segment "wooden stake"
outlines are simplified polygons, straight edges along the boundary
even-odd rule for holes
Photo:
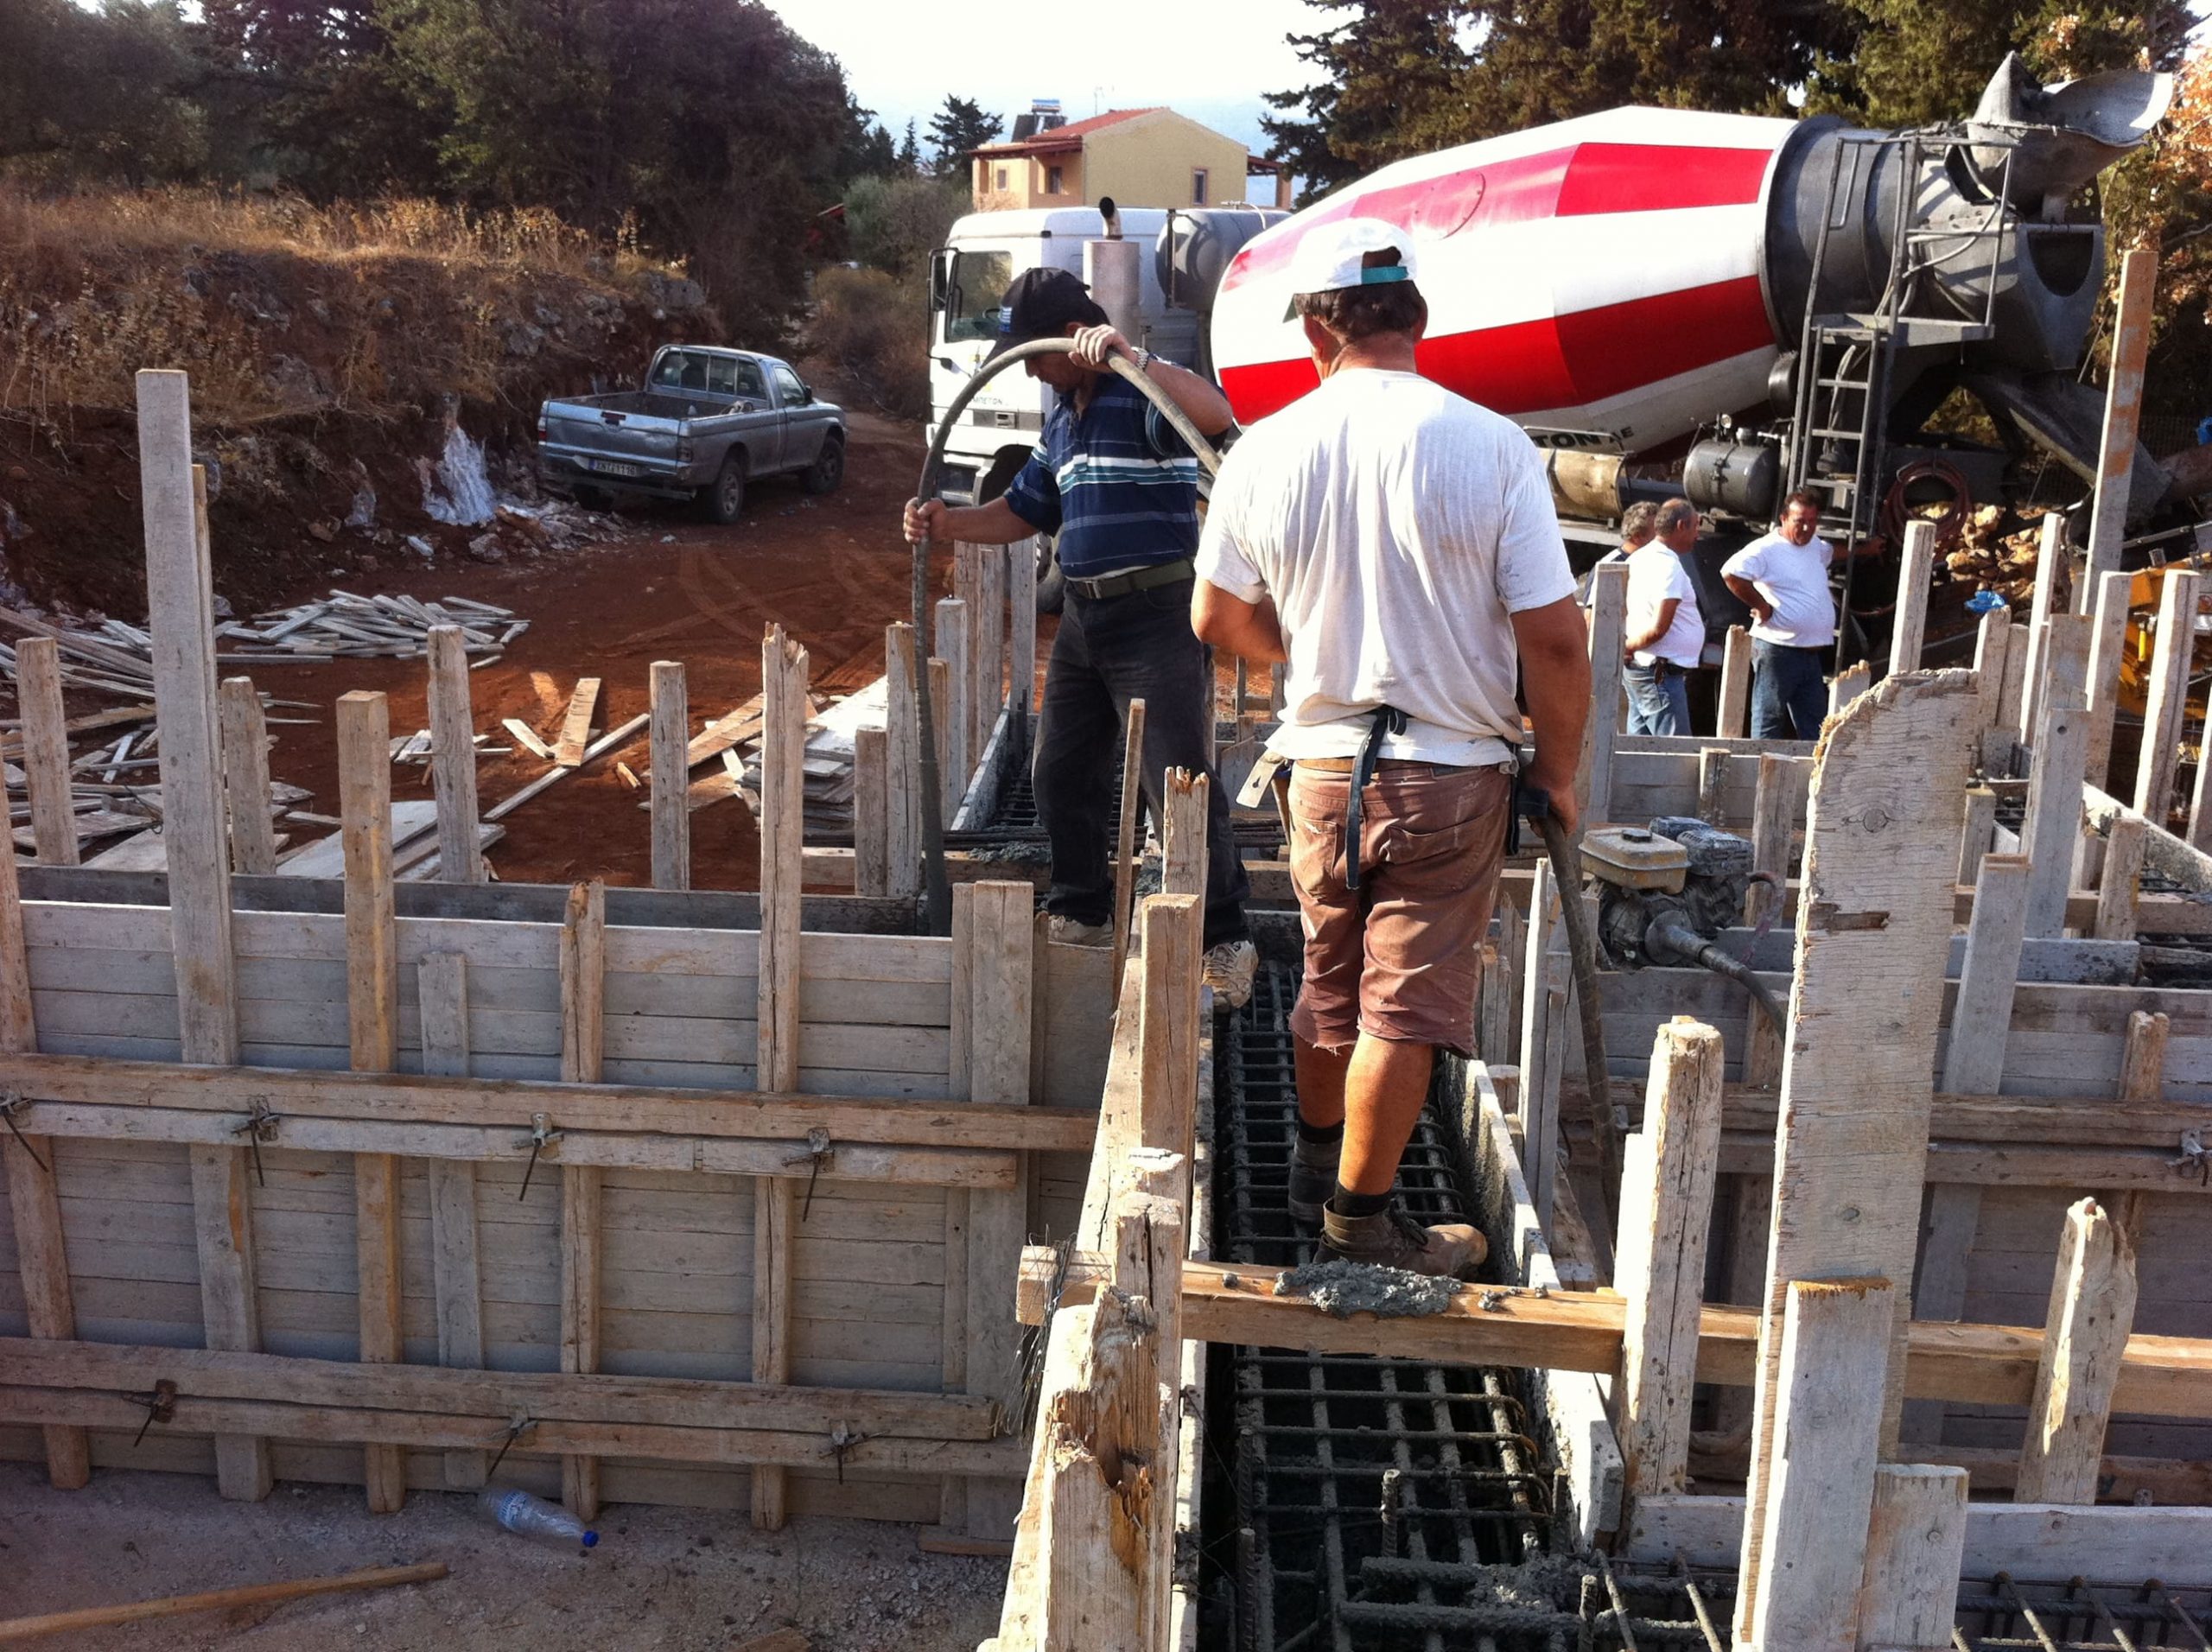
[[[354,1592],[443,1579],[448,1573],[446,1563],[440,1561],[359,1571],[340,1575],[244,1586],[203,1593],[0,1620],[0,1642],[22,1641],[48,1635],[172,1617],[198,1611],[231,1611],[269,1605],[316,1595]]]
[[[1740,739],[1746,736],[1752,647],[1747,629],[1740,626],[1732,626],[1726,632],[1718,694],[1717,737],[1726,740]]]
[[[219,693],[222,757],[233,870],[240,874],[265,874],[276,870],[276,844],[270,809],[270,792],[265,719],[259,697],[250,677],[236,677],[223,680]]]
[[[2120,668],[2126,645],[2133,575],[2110,571],[2095,581],[2095,605],[2088,677],[2088,702],[2090,713],[2086,783],[2101,790],[2107,789],[2113,732],[2120,689]]]
[[[2088,1504],[2094,1503],[2104,1441],[2115,1387],[2134,1315],[2137,1294],[2134,1255],[2128,1236],[2091,1198],[2070,1207],[2061,1238],[2046,1328],[2014,1495],[2016,1503]]]
[[[1206,885],[1211,778],[1179,768],[1166,771],[1163,810],[1162,893],[1204,897]]]
[[[2082,779],[2086,766],[2088,716],[2083,704],[2090,621],[2082,616],[2062,613],[2050,615],[2046,630],[2041,722],[2036,730],[2027,813],[2020,841],[2031,866],[2027,901],[2027,933],[2037,937],[2056,936],[2063,927],[2076,846],[2081,834]]]
[[[359,690],[341,696],[336,705],[343,850],[350,1065],[357,1072],[391,1072],[397,1069],[398,1007],[397,934],[391,867],[389,723],[385,696]],[[364,1363],[395,1363],[403,1361],[397,1159],[389,1153],[356,1153],[353,1157],[359,1288],[359,1357]],[[371,1512],[392,1514],[404,1506],[406,1492],[404,1451],[397,1446],[365,1444],[364,1477]]]
[[[2002,707],[2005,664],[2010,650],[2012,626],[2008,611],[2001,609],[1983,615],[1979,626],[1974,670],[1979,698],[1980,726],[1986,730],[1998,724]]]
[[[936,657],[947,663],[946,699],[943,703],[947,766],[941,778],[944,790],[944,817],[949,827],[966,797],[979,752],[973,743],[974,708],[972,617],[966,601],[947,597],[936,605],[935,633]]]
[[[16,645],[18,698],[22,721],[23,764],[37,857],[41,864],[73,866],[79,863],[69,751],[57,645],[52,638],[35,636],[22,639]]]
[[[1618,708],[1621,699],[1628,569],[1624,562],[1599,563],[1594,571],[1591,588],[1589,647],[1592,677],[1592,715],[1587,724],[1578,767],[1577,794],[1583,801],[1583,819],[1590,826],[1608,821],[1611,806],[1612,759],[1618,730]]]
[[[2159,257],[2155,249],[2136,248],[2125,253],[2119,287],[2100,461],[2088,546],[2088,576],[2076,599],[2078,607],[2086,600],[2089,586],[2119,566],[2127,518]]]
[[[2101,939],[2130,940],[2138,934],[2136,914],[2141,872],[2149,829],[2148,823],[2133,813],[2115,816],[2107,829],[2093,936]]]
[[[467,1160],[433,1158],[424,1160],[428,1179],[439,1364],[448,1369],[482,1369],[484,1363],[475,1166]],[[470,1064],[467,958],[461,953],[443,952],[427,955],[417,967],[423,1071],[431,1075],[465,1078]],[[448,1490],[475,1490],[486,1484],[488,1452],[458,1449],[444,1452],[444,1479]]]
[[[1904,537],[1888,670],[1890,676],[1919,669],[1923,651],[1927,605],[1932,580],[1936,541],[1935,524],[1916,519],[1908,523]]]
[[[1720,1134],[1724,1054],[1719,1033],[1684,1016],[1657,1032],[1651,1057],[1643,1126],[1626,1144],[1616,1267],[1616,1287],[1627,1299],[1618,1407],[1628,1496],[1681,1490],[1686,1482],[1696,1343]]]
[[[1846,1652],[1855,1647],[1859,1597],[1865,1577],[1876,1461],[1883,1427],[1887,1354],[1897,1318],[1896,1296],[1885,1279],[1792,1280],[1787,1288],[1778,1343],[1779,1369],[1771,1414],[1771,1465],[1758,1542],[1746,1531],[1746,1556],[1739,1588],[1738,1641],[1771,1652]]]
[[[2038,556],[2025,641],[2027,651],[2024,674],[2025,688],[2019,708],[2018,735],[2028,742],[2036,740],[2044,694],[2044,682],[2050,624],[2056,613],[2066,613],[2063,605],[2055,606],[2057,581],[2067,558],[2066,518],[2063,511],[2054,511],[2045,513],[2041,524]]]
[[[1965,816],[1956,883],[1969,886],[1976,881],[1981,860],[1989,852],[1993,840],[1997,800],[1994,791],[1987,786],[1970,786],[1966,792]]]
[[[1699,752],[1697,811],[1699,818],[1712,825],[1723,825],[1726,809],[1725,796],[1730,752],[1726,747],[1704,747]]]
[[[2200,577],[2191,570],[2170,567],[2164,572],[2133,799],[2133,808],[2162,830],[2169,822],[2191,664]]]
[[[594,880],[570,886],[560,944],[563,1039],[561,1075],[564,1083],[596,1084],[602,1077],[605,1016],[605,886]],[[602,1239],[601,1210],[601,1170],[598,1166],[561,1166],[561,1358],[564,1373],[595,1372],[601,1361]],[[596,1518],[601,1505],[600,1465],[596,1456],[566,1454],[562,1458],[563,1502],[571,1511],[587,1522]]]
[[[431,768],[436,801],[440,881],[478,884],[485,880],[480,842],[478,788],[469,666],[462,633],[458,626],[438,626],[428,631],[429,685],[428,708],[432,739]]]
[[[1858,1652],[1950,1652],[1967,1530],[1969,1476],[1964,1469],[1923,1464],[1884,1464],[1877,1466],[1859,1607]]]
[[[1115,888],[1112,922],[1114,935],[1109,978],[1109,988],[1118,994],[1124,962],[1128,956],[1139,813],[1141,805],[1147,702],[1136,697],[1130,701],[1126,718],[1119,821],[1115,842]]]
[[[751,1376],[754,1383],[780,1386],[790,1382],[794,1184],[780,1177],[762,1176],[754,1178],[754,1231]],[[788,1477],[780,1465],[760,1465],[752,1469],[752,1522],[758,1530],[780,1530],[788,1517]]]
[[[1765,1572],[1758,1548],[1770,1524],[1768,1508],[1786,1295],[1793,1280],[1843,1277],[1910,1278],[1917,1242],[1936,1044],[1953,918],[1959,813],[1979,705],[1973,677],[1950,670],[1885,679],[1827,726],[1812,781],[1796,943],[1791,1035],[1784,1064],[1767,1309],[1762,1330],[1751,1475],[1749,1480],[1738,1641],[1748,1639]],[[1884,1433],[1893,1433],[1902,1392],[1903,1359],[1878,1357],[1871,1362],[1886,1382]],[[1854,1593],[1865,1533],[1863,1503],[1849,1571]],[[1763,1646],[1813,1645],[1760,1636]],[[1900,1340],[1904,1319],[1891,1307]]]
[[[1199,981],[1204,912],[1201,896],[1163,893],[1144,900],[1140,915],[1143,972],[1140,1001],[1141,1054],[1139,1145],[1167,1150],[1188,1157],[1192,1153],[1198,1066]]]
[[[889,816],[893,806],[889,791],[887,731],[863,728],[855,731],[854,789],[853,798],[855,893],[862,896],[882,896],[890,893],[887,844]]]
[[[1027,750],[1027,725],[1034,698],[1037,635],[1035,599],[1038,559],[1037,541],[1025,538],[1007,547],[1011,640],[1009,652],[1008,705],[1014,710]]]
[[[2164,1100],[2164,1066],[2170,1032],[2170,1017],[2164,1012],[2151,1013],[2138,1010],[2128,1015],[2120,1072],[2117,1084],[2117,1098],[2123,1105],[2153,1106]]]
[[[1758,759],[1752,824],[1753,871],[1768,873],[1786,882],[1790,873],[1796,832],[1795,822],[1811,774],[1812,760],[1762,753]],[[1754,885],[1745,898],[1745,923],[1756,925],[1765,911],[1781,902],[1782,890]]]
[[[687,797],[689,708],[685,666],[679,661],[655,661],[650,667],[651,715],[651,809],[653,886],[662,889],[683,890],[690,888],[690,854]]]
[[[602,680],[597,677],[581,677],[572,693],[555,747],[555,763],[561,767],[576,767],[582,763]]]
[[[911,899],[920,893],[922,874],[921,768],[916,688],[916,657],[912,625],[901,621],[888,627],[886,635],[887,713],[887,894]]]

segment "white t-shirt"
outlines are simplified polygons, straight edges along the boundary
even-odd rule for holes
[[[1627,629],[1633,636],[1648,632],[1664,600],[1674,599],[1679,602],[1669,626],[1651,649],[1635,651],[1634,664],[1649,668],[1656,656],[1688,670],[1700,665],[1707,633],[1693,584],[1679,555],[1655,539],[1628,557]]]
[[[1288,651],[1283,720],[1270,748],[1289,758],[1342,757],[1357,753],[1378,706],[1392,705],[1408,716],[1407,733],[1385,740],[1383,756],[1471,767],[1505,762],[1522,734],[1515,695],[1517,653],[1509,615],[1573,597],[1574,585],[1540,456],[1516,424],[1414,373],[1350,368],[1248,431],[1229,454],[1216,481],[1197,559],[1197,576],[1247,603],[1273,598]]]
[[[1823,648],[1836,639],[1835,604],[1826,575],[1834,554],[1832,545],[1817,536],[1802,547],[1793,545],[1778,532],[1770,532],[1739,550],[1725,562],[1722,574],[1751,581],[1773,610],[1770,620],[1754,623],[1750,634],[1756,639],[1800,648]]]

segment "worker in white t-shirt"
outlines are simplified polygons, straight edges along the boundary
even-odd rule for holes
[[[1706,627],[1685,561],[1696,544],[1700,525],[1699,512],[1687,499],[1676,498],[1657,506],[1654,537],[1629,556],[1625,681],[1630,700],[1630,733],[1684,736],[1691,733],[1687,678],[1701,664]]]
[[[1415,349],[1428,321],[1404,230],[1357,217],[1308,230],[1293,256],[1294,304],[1320,385],[1248,431],[1223,464],[1199,546],[1192,623],[1203,639],[1255,662],[1287,661],[1283,719],[1269,748],[1295,761],[1289,785],[1290,862],[1306,934],[1304,983],[1292,1017],[1300,1114],[1287,1200],[1294,1221],[1322,1228],[1322,1256],[1470,1278],[1485,1254],[1481,1234],[1465,1224],[1421,1225],[1394,1198],[1399,1160],[1424,1104],[1438,1046],[1472,1055],[1478,965],[1502,859],[1523,715],[1515,696],[1518,666],[1536,741],[1529,777],[1573,830],[1574,776],[1591,696],[1587,635],[1539,453],[1518,426],[1420,376]]]
[[[1836,640],[1836,611],[1827,575],[1834,549],[1817,533],[1821,508],[1812,495],[1796,492],[1785,499],[1777,529],[1745,546],[1726,561],[1721,573],[1729,589],[1753,612],[1751,732],[1753,738],[1817,740],[1828,708],[1824,653]]]

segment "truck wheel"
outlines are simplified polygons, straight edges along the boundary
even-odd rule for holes
[[[726,458],[715,482],[701,497],[707,518],[716,524],[729,525],[738,521],[741,513],[746,489],[744,470],[736,454],[733,454]]]
[[[839,436],[833,434],[827,437],[817,459],[802,475],[802,485],[808,494],[825,495],[836,491],[841,484],[844,467],[844,442]]]

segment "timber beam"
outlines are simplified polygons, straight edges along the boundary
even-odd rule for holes
[[[1192,1340],[1481,1365],[1614,1373],[1621,1357],[1626,1299],[1611,1291],[1564,1293],[1469,1285],[1437,1314],[1382,1318],[1366,1314],[1337,1318],[1304,1298],[1275,1294],[1282,1268],[1190,1262],[1183,1271],[1182,1334]],[[1908,1326],[1907,1397],[2024,1406],[2034,1388],[2044,1334],[2043,1329],[1915,1321]],[[2212,1411],[2212,1341],[2138,1335],[2128,1339],[2112,1409],[2133,1415],[2200,1419]],[[1032,1246],[1025,1253],[1016,1306],[1023,1324],[1041,1324],[1047,1310],[1089,1301],[1110,1268],[1106,1259],[1084,1252],[1065,1256],[1053,1246]],[[1761,1317],[1756,1309],[1707,1305],[1700,1312],[1697,1380],[1725,1386],[1747,1386],[1753,1381]]]

